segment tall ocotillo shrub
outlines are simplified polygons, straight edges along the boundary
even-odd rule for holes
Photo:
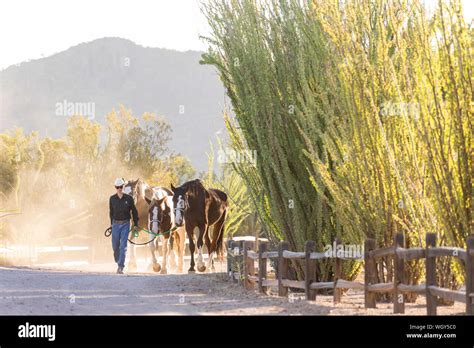
[[[359,229],[369,236],[377,238],[379,245],[390,245],[394,232],[405,231],[409,245],[421,246],[426,232],[439,232],[442,243],[464,247],[464,240],[473,232],[472,217],[472,58],[469,50],[473,42],[461,11],[459,1],[452,1],[449,5],[441,1],[430,19],[420,1],[350,1],[337,3],[314,0],[313,12],[316,19],[323,27],[337,65],[333,65],[333,72],[344,87],[341,102],[347,110],[330,124],[324,137],[324,143],[336,165],[332,168],[318,159],[318,154],[313,152],[308,156],[313,159],[313,174],[323,178],[324,188],[329,188],[334,201],[334,209],[347,228]],[[452,260],[440,260],[438,266],[443,268],[440,281],[445,286],[456,286],[461,280],[456,274],[457,264],[451,264]],[[417,282],[422,274],[422,268],[411,262],[408,268],[408,281]]]
[[[320,248],[331,243],[337,237],[349,243],[361,242],[361,235],[354,230],[347,234],[328,201],[327,190],[314,190],[314,179],[319,182],[321,178],[311,178],[308,169],[311,161],[302,152],[309,144],[322,161],[328,160],[321,138],[331,114],[325,115],[323,110],[333,104],[331,99],[338,93],[336,80],[326,74],[327,64],[331,59],[326,40],[318,23],[313,20],[307,7],[296,1],[269,1],[264,4],[252,1],[216,1],[204,6],[212,31],[209,53],[203,56],[203,62],[216,66],[230,98],[236,117],[226,121],[235,148],[239,150],[249,149],[257,151],[257,162],[255,167],[235,165],[245,178],[249,178],[248,186],[256,202],[261,204],[259,212],[267,226],[271,238],[285,238],[294,250],[302,250],[305,240],[316,240]],[[305,102],[316,97],[322,105],[315,115],[306,115]],[[322,263],[318,273],[320,279],[326,280],[332,277],[332,265]],[[355,268],[351,265],[345,269],[347,278],[353,276]]]

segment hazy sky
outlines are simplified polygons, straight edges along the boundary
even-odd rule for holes
[[[119,37],[129,39],[144,46],[170,48],[180,50],[203,50],[207,47],[199,40],[198,35],[207,33],[207,23],[199,8],[200,1],[189,0],[32,0],[1,0],[0,5],[0,69],[26,60],[39,58],[59,52],[77,44],[104,37]]]
[[[1,0],[0,5],[0,69],[31,59],[36,59],[62,51],[80,43],[104,37],[119,37],[129,39],[143,46],[158,47],[182,50],[205,50],[206,46],[199,38],[199,34],[208,34],[207,23],[199,8],[200,1],[196,0],[33,0]],[[462,0],[466,17],[472,20],[474,9],[474,0]],[[425,0],[432,4],[438,0]]]

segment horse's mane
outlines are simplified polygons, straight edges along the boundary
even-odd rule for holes
[[[173,192],[169,189],[165,187],[160,187],[161,189],[167,193],[169,194],[167,195],[173,196]]]
[[[205,192],[206,190],[200,179],[196,179],[187,182],[182,185],[181,184],[181,188],[185,189],[187,193],[195,196],[199,193],[201,192]]]
[[[130,186],[132,189],[131,195],[133,196],[133,195],[134,190],[137,194],[137,198],[145,199],[147,191],[150,187],[148,184],[139,178],[136,180],[127,180],[125,186]]]
[[[173,196],[173,192],[169,189],[165,187],[153,187],[152,189],[153,193],[153,197],[158,198],[162,198],[158,195],[160,191],[165,193],[165,196]]]
[[[148,186],[145,182],[140,179],[137,179],[136,184],[138,197],[139,197],[143,199],[145,198],[145,195],[146,189]]]

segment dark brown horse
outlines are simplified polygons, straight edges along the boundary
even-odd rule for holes
[[[195,228],[199,228],[199,234],[197,240],[197,248],[198,254],[197,267],[198,271],[203,272],[206,270],[202,257],[203,237],[205,240],[209,255],[207,267],[214,269],[213,259],[213,252],[222,257],[224,245],[223,241],[224,227],[225,220],[228,208],[228,199],[225,193],[217,189],[206,189],[200,180],[196,179],[185,183],[179,187],[174,187],[171,183],[171,188],[173,192],[173,201],[175,216],[175,222],[176,226],[181,226],[185,224],[186,231],[188,236],[191,259],[191,264],[188,272],[191,273],[195,272],[194,254],[196,246],[194,235]],[[213,226],[212,241],[209,235],[209,227]]]

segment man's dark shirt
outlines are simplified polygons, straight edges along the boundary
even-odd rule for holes
[[[133,217],[134,225],[138,225],[138,215],[137,210],[134,203],[133,197],[124,193],[121,199],[116,193],[110,197],[109,202],[109,211],[111,223],[112,224],[114,220],[130,220],[131,217],[130,212],[131,210]]]

